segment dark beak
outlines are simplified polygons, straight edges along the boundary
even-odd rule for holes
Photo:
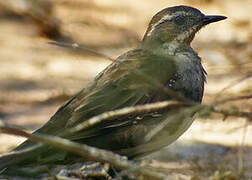
[[[206,15],[205,17],[204,15],[203,22],[204,26],[205,25],[215,22],[223,20],[227,18],[226,16],[212,15]]]

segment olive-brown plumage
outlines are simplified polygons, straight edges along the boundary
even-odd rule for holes
[[[197,103],[201,103],[203,95],[205,78],[206,73],[202,67],[200,58],[190,45],[197,31],[207,24],[227,18],[223,16],[206,16],[196,9],[188,6],[175,6],[163,10],[156,14],[152,19],[141,43],[136,49],[131,50],[120,56],[102,72],[97,76],[91,84],[83,89],[64,104],[46,124],[34,133],[43,133],[53,135],[60,135],[69,128],[74,126],[94,116],[104,112],[114,110],[125,107],[161,101],[175,99],[155,84],[161,85],[173,91],[186,99]],[[170,117],[173,117],[180,112],[180,107],[175,107],[166,110],[139,116],[135,115],[117,118],[110,121],[101,123],[91,128],[68,135],[65,138],[78,142],[113,151],[127,156],[130,158],[149,153],[169,144],[175,140],[190,126],[193,121],[192,115],[187,118],[174,119],[166,125],[165,129],[158,133],[153,137],[149,139],[145,138],[149,131],[157,126],[156,125]],[[2,156],[0,159],[0,168],[8,167],[19,164],[25,165],[30,164],[43,164],[61,162],[72,156],[65,152],[59,151],[45,145],[41,145],[31,151],[24,152],[22,156],[18,155]],[[28,140],[15,150],[19,150],[34,146],[34,144]],[[159,141],[163,143],[155,143]]]

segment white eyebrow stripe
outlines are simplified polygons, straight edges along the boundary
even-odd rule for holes
[[[172,15],[168,14],[163,16],[158,22],[152,25],[151,24],[151,28],[150,30],[147,34],[147,36],[150,36],[155,28],[157,26],[165,21],[170,20],[174,17],[181,15],[188,15],[190,14],[182,11],[178,11],[180,12],[173,13]]]
[[[158,21],[158,22],[152,25],[151,24],[151,29],[150,30],[147,34],[147,36],[150,36],[155,28],[155,27],[161,23],[162,23],[167,20],[169,20],[173,17],[172,16],[168,14],[164,16]]]

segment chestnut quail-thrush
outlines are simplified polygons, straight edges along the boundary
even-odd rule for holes
[[[201,64],[201,59],[191,47],[190,44],[196,33],[198,31],[207,24],[226,19],[226,17],[215,15],[211,16],[205,15],[197,9],[186,6],[177,6],[164,9],[157,13],[152,19],[142,41],[138,47],[123,54],[97,76],[89,86],[83,89],[66,102],[44,126],[34,133],[48,134],[57,136],[61,134],[69,128],[78,125],[78,124],[104,112],[118,109],[130,106],[139,105],[167,100],[174,100],[174,97],[165,92],[160,86],[154,86],[153,81],[195,103],[201,103],[203,95],[206,72]],[[96,147],[109,150],[133,158],[155,151],[173,142],[186,131],[193,121],[193,114],[186,118],[173,118],[165,127],[162,131],[149,139],[145,138],[149,131],[166,119],[179,113],[181,108],[173,107],[157,112],[157,114],[149,113],[142,115],[137,115],[125,116],[100,123],[90,128],[64,137],[70,140]],[[14,154],[0,157],[0,168],[8,167],[16,165],[43,164],[62,162],[72,156],[71,154],[42,144],[36,148],[29,148],[38,144],[28,140],[14,150],[28,150],[19,155]],[[160,143],[155,143],[161,140]]]

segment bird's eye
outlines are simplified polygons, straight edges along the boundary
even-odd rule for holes
[[[184,24],[185,18],[184,16],[177,16],[174,18],[174,22],[179,25],[180,25]]]

